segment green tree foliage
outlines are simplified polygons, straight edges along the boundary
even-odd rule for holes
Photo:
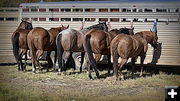
[[[20,3],[27,3],[40,2],[41,0],[0,0],[0,7],[18,7]],[[45,2],[54,2],[67,1],[89,1],[87,0],[43,0]],[[93,0],[89,0],[91,1]]]

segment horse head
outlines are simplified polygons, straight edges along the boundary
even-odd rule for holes
[[[66,26],[66,27],[61,24],[60,31],[62,31],[69,28],[69,25]]]
[[[103,30],[107,32],[108,32],[108,27],[106,23],[106,21],[102,22],[99,22],[99,25],[103,27],[102,28],[101,30]]]
[[[21,19],[21,22],[19,26],[18,25],[18,30],[20,28],[24,29],[28,29],[29,30],[33,29],[32,22],[31,22]]]
[[[108,31],[108,27],[106,23],[107,22],[99,22],[99,24],[93,25],[87,28],[85,28],[91,30],[92,29],[96,29],[103,30],[107,32]]]
[[[157,32],[153,32],[152,31],[153,35],[152,43],[149,44],[151,44],[153,48],[157,48],[158,46],[158,39]]]

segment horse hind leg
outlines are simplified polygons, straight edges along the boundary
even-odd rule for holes
[[[72,53],[69,51],[64,51],[64,60],[63,58],[64,62],[65,63],[61,63],[63,64],[61,71],[65,71],[63,72],[66,73],[67,65],[68,62],[70,57],[72,56]]]
[[[36,72],[36,68],[35,57],[36,53],[35,55],[36,51],[37,50],[34,50],[30,49],[30,53],[32,64],[32,70],[35,74]]]
[[[132,79],[134,77],[135,67],[135,63],[137,59],[137,57],[133,57],[131,60],[132,64]]]
[[[35,55],[37,55],[36,64],[39,68],[37,69],[42,70],[41,64],[39,62],[40,57],[43,55],[43,50],[37,50],[37,54]]]
[[[19,61],[19,65],[18,63],[19,67],[19,70],[23,71],[23,65],[22,58],[23,54],[22,49],[19,55],[19,60],[18,58]]]
[[[145,57],[145,54],[144,54],[140,56],[140,61],[141,69],[140,76],[143,76],[143,65]]]
[[[84,60],[85,52],[81,52],[81,64],[80,69],[80,73],[82,73],[82,66],[84,62]]]
[[[57,58],[57,48],[55,51],[54,58],[53,69],[56,70],[56,66]]]
[[[19,56],[16,60],[17,62],[18,67],[18,71],[21,71],[20,60]]]
[[[26,49],[22,49],[20,54],[20,58],[21,62],[22,62],[22,58],[25,54],[25,57],[24,64],[22,63],[22,71],[25,71],[26,69],[26,64],[27,54],[27,50]]]
[[[121,80],[124,80],[124,75],[122,73],[122,69],[123,65],[127,62],[127,59],[125,59],[121,58],[121,61],[119,65],[118,66],[119,73],[121,77]],[[117,78],[118,80],[120,79],[118,78]]]
[[[108,74],[110,74],[111,70],[111,55],[108,55]]]
[[[49,68],[53,67],[53,63],[51,57],[50,56],[51,52],[47,52],[46,60],[48,61],[48,66],[46,67],[47,69],[47,73],[49,70]]]
[[[25,55],[24,67],[23,65],[24,71],[26,71],[27,59],[27,49]]]
[[[113,61],[113,73],[115,78],[116,76],[116,80],[118,80],[118,75],[119,77],[118,72],[118,59],[119,57],[117,53],[112,53]]]

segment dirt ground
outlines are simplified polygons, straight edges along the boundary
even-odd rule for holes
[[[165,86],[171,86],[180,85],[180,75],[167,74],[160,72],[160,74],[154,75],[146,72],[144,77],[139,77],[139,72],[135,73],[135,78],[131,78],[129,71],[125,70],[123,72],[126,78],[124,81],[116,81],[111,75],[107,75],[107,70],[100,71],[101,79],[89,80],[85,72],[80,74],[78,70],[74,72],[72,70],[68,70],[66,75],[59,75],[54,72],[46,72],[38,74],[32,73],[30,65],[28,68],[29,71],[25,72],[17,72],[17,65],[12,66],[0,66],[0,101],[22,101],[26,100],[31,101],[37,100],[35,101],[164,101],[165,97]],[[93,72],[93,78],[95,75]]]

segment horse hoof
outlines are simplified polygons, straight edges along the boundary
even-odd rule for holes
[[[112,73],[110,72],[112,71],[108,71],[108,74]]]
[[[138,75],[141,77],[143,77],[143,74]]]
[[[113,81],[118,81],[118,77],[114,76],[112,76],[111,79]]]
[[[63,74],[62,72],[63,76],[69,75],[66,73],[68,72],[63,72]]]
[[[57,75],[61,75],[61,72],[58,72]]]
[[[96,75],[99,80],[100,78],[99,73],[96,74]]]
[[[92,80],[93,80],[92,76],[89,76],[89,79]]]
[[[126,80],[124,78],[124,76],[120,76],[121,81],[122,81]]]
[[[33,71],[34,74],[37,74],[37,71]]]

